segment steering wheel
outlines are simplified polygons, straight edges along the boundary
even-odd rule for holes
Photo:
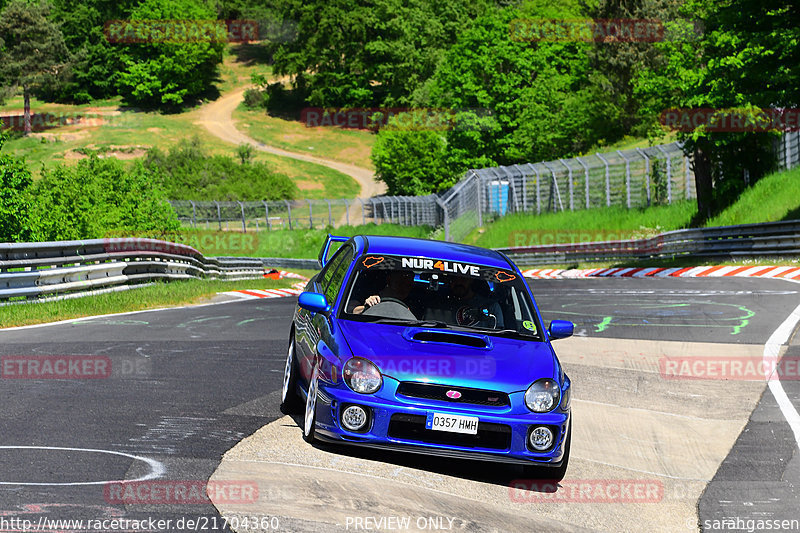
[[[406,303],[401,300],[394,298],[389,297],[381,299],[380,302],[366,309],[362,315],[371,315],[404,320],[417,320],[417,318]]]
[[[408,309],[410,309],[408,305],[403,301],[399,299],[390,297],[384,297],[386,298],[381,298],[380,302],[379,302],[371,307],[375,307],[383,303],[394,303],[399,304],[403,306]]]

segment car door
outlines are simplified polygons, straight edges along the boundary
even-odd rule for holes
[[[342,246],[317,277],[313,290],[325,295],[331,309],[330,314],[318,313],[312,314],[305,310],[301,311],[308,326],[303,334],[303,340],[297,343],[302,345],[302,352],[300,362],[300,372],[303,380],[307,382],[311,377],[315,365],[319,364],[321,372],[325,375],[329,374],[331,364],[335,364],[335,360],[338,354],[338,344],[334,338],[334,326],[335,317],[337,299],[354,256],[354,247],[349,243]]]

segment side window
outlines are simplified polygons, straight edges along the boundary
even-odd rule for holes
[[[330,278],[327,285],[323,290],[329,303],[333,304],[335,301],[341,288],[347,271],[352,261],[354,253],[352,247],[349,246],[341,252],[338,256],[336,264],[332,266]]]
[[[317,275],[316,282],[318,286],[317,288],[319,292],[325,292],[325,290],[329,284],[333,273],[337,267],[344,251],[344,248],[340,248],[331,258],[321,272]]]

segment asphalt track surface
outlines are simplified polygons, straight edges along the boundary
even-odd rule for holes
[[[521,476],[515,470],[466,462],[445,463],[424,457],[303,446],[297,426],[277,411],[289,322],[296,299],[243,301],[97,318],[43,327],[0,331],[0,356],[107,356],[116,370],[106,379],[1,379],[0,390],[0,518],[53,519],[153,518],[173,521],[164,531],[221,530],[222,517],[212,504],[120,504],[108,496],[106,481],[141,479],[157,472],[159,480],[204,483],[219,466],[222,455],[259,429],[272,431],[277,452],[331,458],[345,471],[350,460],[413,475],[407,482],[428,490],[504,494],[506,501],[487,499],[484,507],[445,500],[461,518],[451,529],[488,530],[515,531],[519,528],[503,523],[514,515],[531,517],[530,529],[634,530],[641,512],[641,531],[662,515],[667,524],[672,507],[660,504],[553,504],[521,510],[509,502],[508,483]],[[776,280],[740,279],[626,279],[536,280],[531,283],[546,320],[562,318],[576,322],[576,338],[555,345],[576,386],[576,405],[582,405],[585,427],[576,429],[570,473],[582,479],[596,479],[613,466],[617,479],[642,476],[664,481],[665,492],[690,483],[698,491],[689,504],[699,507],[699,523],[709,531],[738,531],[749,527],[712,527],[725,518],[800,519],[798,448],[790,429],[764,382],[666,381],[637,367],[636,358],[651,361],[658,350],[684,346],[758,351],[777,327],[800,302],[800,285]],[[605,447],[603,407],[616,403],[631,407],[631,419],[648,410],[647,423],[666,419],[659,431],[630,444],[632,455],[622,457],[619,445]],[[637,455],[679,457],[681,433],[716,424],[729,441],[706,442],[719,456],[705,457],[701,447],[688,448],[681,459],[652,474]],[[339,504],[336,490],[359,487],[358,478],[319,470],[319,477],[338,486],[319,486],[313,496],[331,507]],[[320,516],[309,512],[307,517],[280,516],[283,531],[327,530]],[[795,408],[800,408],[798,380],[782,383]],[[381,502],[359,501],[351,495],[343,505],[366,512]],[[288,495],[278,483],[259,492],[277,502]],[[658,403],[692,389],[673,404],[685,414],[669,413]],[[177,520],[199,519],[206,527],[176,527]],[[622,347],[593,359],[592,347]],[[788,354],[800,354],[796,336]],[[87,531],[63,526],[48,531]],[[721,420],[733,412],[742,422]],[[686,524],[685,531],[697,530],[697,522]],[[0,531],[16,530],[0,521]],[[683,416],[676,428],[668,421]]]

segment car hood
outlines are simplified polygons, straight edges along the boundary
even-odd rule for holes
[[[342,320],[340,324],[344,335],[354,355],[365,358],[375,363],[384,375],[400,381],[421,381],[445,385],[496,390],[508,393],[526,390],[534,380],[545,377],[557,378],[555,356],[548,344],[543,342],[488,336],[475,332],[359,322]],[[467,346],[463,343],[474,344],[478,346]]]

